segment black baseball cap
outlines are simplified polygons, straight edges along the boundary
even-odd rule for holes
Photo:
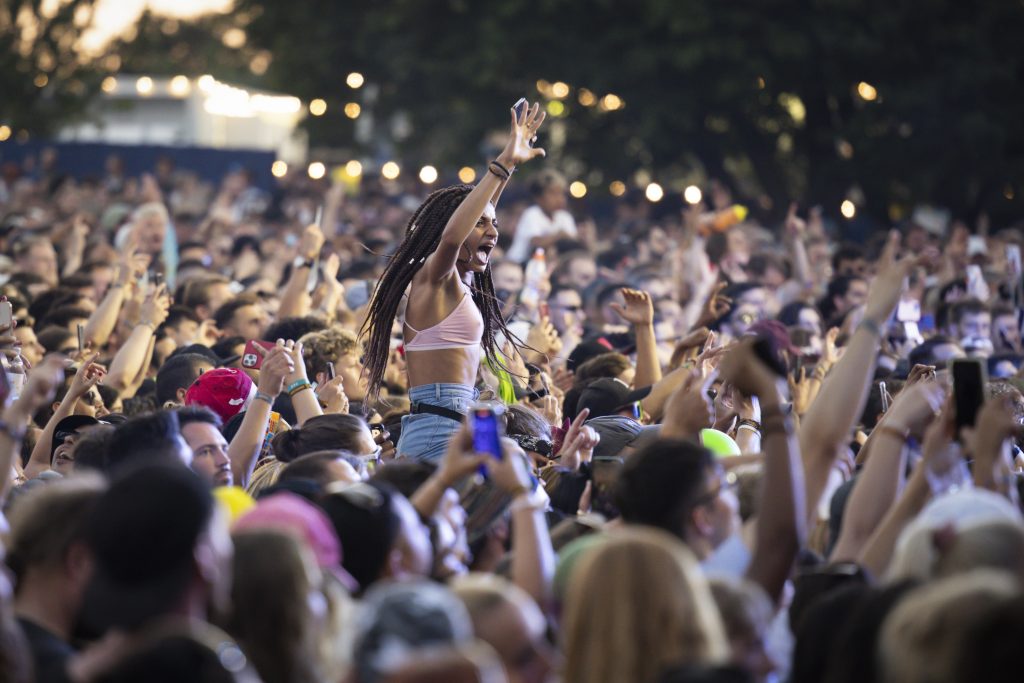
[[[601,378],[593,382],[583,389],[577,402],[577,414],[586,408],[590,410],[590,418],[614,415],[631,404],[641,400],[649,395],[651,390],[650,386],[631,391],[625,383],[616,378]]]
[[[85,592],[82,613],[87,626],[101,633],[111,628],[136,629],[147,621],[171,611],[181,598],[193,574],[194,551],[198,540],[207,528],[214,511],[214,502],[208,486],[188,468],[178,464],[148,464],[127,471],[116,479],[97,503],[88,523],[86,537],[95,557],[95,572]]]
[[[56,450],[64,441],[67,436],[75,434],[81,429],[98,425],[103,423],[95,417],[83,415],[71,415],[64,418],[58,422],[54,429],[51,444],[51,451],[50,453],[51,461]]]

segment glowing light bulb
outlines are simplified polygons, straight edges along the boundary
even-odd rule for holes
[[[419,179],[426,184],[431,184],[437,181],[438,175],[437,169],[432,166],[429,165],[422,167],[419,173]]]
[[[277,178],[283,178],[287,174],[288,170],[288,164],[281,160],[277,160],[272,164],[271,171],[273,176]]]
[[[685,201],[689,204],[694,205],[698,203],[702,200],[702,194],[701,189],[694,185],[686,187],[683,194]]]
[[[307,172],[310,178],[317,180],[323,178],[326,172],[326,166],[321,162],[314,162],[309,165]]]
[[[658,202],[664,197],[664,189],[657,183],[652,182],[647,187],[645,191],[645,195],[648,200],[652,202]]]

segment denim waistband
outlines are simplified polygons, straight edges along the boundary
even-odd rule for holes
[[[479,397],[479,391],[473,386],[451,383],[436,383],[416,386],[409,389],[408,396],[411,402],[419,402],[439,405],[444,402],[460,399],[474,401]]]

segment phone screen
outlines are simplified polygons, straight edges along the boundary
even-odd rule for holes
[[[84,327],[80,322],[77,326],[77,336],[78,348],[79,352],[83,351],[85,347],[84,331]]]
[[[336,376],[335,366],[333,362],[327,362],[327,375],[329,380],[333,380]]]
[[[960,428],[967,426],[973,426],[978,412],[985,399],[986,369],[982,361],[975,359],[959,359],[952,362],[951,369],[956,416],[956,426],[958,433]]]
[[[4,301],[0,301],[0,326],[4,327],[8,327],[12,324],[13,314],[11,301]]]
[[[497,459],[502,459],[500,444],[500,436],[497,413],[489,406],[474,406],[471,411],[471,424],[474,450],[479,453],[486,453]]]

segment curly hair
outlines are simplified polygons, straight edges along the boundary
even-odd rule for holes
[[[303,356],[308,376],[313,377],[320,372],[326,372],[328,362],[337,363],[339,358],[350,353],[362,354],[362,346],[357,335],[351,331],[335,327],[307,334],[298,340],[303,344]]]

